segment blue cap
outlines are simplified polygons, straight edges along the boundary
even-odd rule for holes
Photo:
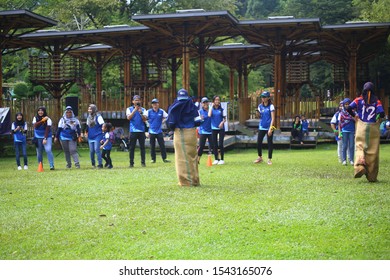
[[[180,100],[188,99],[189,97],[187,90],[183,89],[180,89],[177,93],[177,99]]]
[[[363,87],[363,91],[364,90],[368,91],[369,90],[373,91],[374,90],[374,86],[372,82],[366,82]]]
[[[201,103],[209,102],[208,98],[207,97],[203,97],[201,100]]]
[[[264,91],[260,96],[260,97],[269,98],[270,96],[270,92],[266,91]]]
[[[159,103],[158,99],[154,98],[151,102],[152,104],[155,103]]]
[[[345,98],[342,102],[345,106],[346,103],[349,103],[350,105],[351,101],[349,98]]]
[[[140,100],[141,99],[139,95],[135,95],[133,98],[133,100],[139,99]]]
[[[68,111],[68,110],[73,111],[72,107],[71,106],[67,106],[65,110]]]

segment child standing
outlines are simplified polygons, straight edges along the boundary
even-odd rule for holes
[[[111,139],[113,138],[112,128],[112,124],[110,123],[105,123],[102,125],[103,139],[99,142],[102,144],[99,148],[103,150],[102,153],[102,157],[105,161],[105,167],[109,168],[109,169],[113,168],[112,161],[110,155],[112,147],[112,143]]]
[[[18,112],[15,117],[15,122],[12,123],[11,127],[12,135],[13,133],[14,143],[15,149],[16,161],[18,168],[18,170],[22,170],[22,168],[20,162],[20,149],[22,149],[22,153],[24,160],[24,169],[27,170],[28,168],[28,164],[26,148],[27,147],[26,140],[27,124],[24,120],[24,115],[20,112]]]
[[[213,146],[213,150],[215,159],[212,165],[220,165],[224,164],[224,144],[225,130],[224,125],[226,121],[226,114],[223,109],[221,105],[221,101],[219,96],[213,96],[213,102],[209,109],[208,116],[211,120],[212,138]],[[219,160],[218,153],[218,149],[220,153],[220,158]]]

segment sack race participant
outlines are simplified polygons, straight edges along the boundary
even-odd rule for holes
[[[356,120],[357,120],[355,141],[356,149],[356,153],[354,167],[354,177],[359,178],[365,175],[368,181],[373,182],[377,181],[377,177],[379,169],[379,164],[380,124],[379,119],[385,116],[381,101],[374,95],[374,85],[370,81],[364,84],[362,95],[354,100],[350,105],[348,109],[351,114],[353,114],[353,110],[356,110]]]
[[[167,121],[168,127],[174,131],[175,166],[176,167],[176,171],[180,186],[199,186],[200,184],[198,168],[197,142],[195,123],[195,118],[200,117],[197,108],[188,94],[187,90],[181,88],[177,93],[177,98],[168,110],[168,117]]]

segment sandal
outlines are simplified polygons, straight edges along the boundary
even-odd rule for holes
[[[262,157],[258,157],[253,163],[255,163],[255,164],[263,162],[263,161]]]

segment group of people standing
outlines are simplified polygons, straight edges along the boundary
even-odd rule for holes
[[[201,98],[201,109],[197,107],[185,89],[180,89],[174,102],[168,109],[168,113],[159,107],[159,99],[152,99],[152,108],[147,110],[141,106],[141,98],[137,94],[133,98],[132,105],[126,109],[126,114],[129,121],[130,141],[129,155],[130,163],[130,168],[134,168],[134,154],[137,140],[140,146],[141,160],[141,166],[145,168],[145,134],[148,124],[151,150],[151,164],[156,162],[155,140],[159,144],[163,162],[168,162],[162,130],[162,123],[166,121],[168,128],[174,131],[175,165],[180,186],[198,186],[200,183],[198,171],[198,165],[207,141],[214,155],[214,165],[224,165],[224,145],[226,114],[221,105],[221,100],[219,96],[214,96],[211,104],[207,97]],[[339,160],[343,165],[347,165],[347,151],[349,163],[354,166],[356,179],[366,175],[369,181],[376,181],[379,168],[379,141],[380,135],[379,124],[377,120],[384,117],[384,111],[380,101],[374,94],[374,85],[369,81],[364,86],[362,95],[352,101],[346,97],[340,104],[339,110],[332,119],[331,124],[337,138]],[[111,123],[105,123],[95,104],[89,104],[86,129],[92,167],[103,168],[103,158],[108,169],[113,167],[112,160],[110,154],[114,137]],[[77,150],[77,141],[81,141],[81,126],[79,120],[75,117],[72,107],[67,106],[63,115],[59,121],[54,141],[60,141],[65,157],[68,169],[72,167],[71,157],[76,168],[80,168]],[[272,166],[273,136],[275,128],[275,108],[271,101],[270,93],[266,91],[261,94],[261,102],[258,106],[258,113],[260,118],[257,145],[258,158],[253,163],[257,164],[263,162],[262,148],[263,140],[267,135],[268,157],[267,164]],[[36,147],[37,157],[39,163],[43,162],[43,150],[47,154],[50,170],[54,170],[54,160],[52,150],[52,120],[48,117],[45,107],[39,107],[32,123],[34,128],[34,143]],[[14,138],[18,170],[22,169],[20,161],[20,148],[24,159],[24,169],[28,169],[28,163],[26,151],[26,140],[27,124],[22,113],[18,112],[11,127]],[[307,130],[304,116],[298,116],[293,123],[293,130],[297,130],[299,139]],[[197,132],[198,125],[199,143],[198,147]],[[356,157],[353,156],[356,148]]]

